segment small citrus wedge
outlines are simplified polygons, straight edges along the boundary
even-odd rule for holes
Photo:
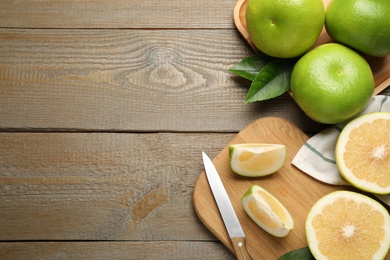
[[[349,122],[342,130],[337,141],[335,152],[336,163],[341,174],[350,184],[362,190],[379,194],[386,194],[390,193],[390,112],[376,112],[361,116]]]
[[[305,224],[307,242],[314,257],[318,260],[324,259],[335,260],[378,259],[384,259],[390,247],[390,217],[388,211],[380,203],[369,197],[355,192],[347,191],[336,191],[328,194],[317,201],[310,210],[307,216]]]
[[[257,185],[252,185],[250,189],[246,192],[241,201],[244,208],[249,217],[259,226],[266,231],[272,235],[279,237],[283,237],[287,236],[294,226],[293,220],[290,214],[286,208],[272,195],[267,191]]]
[[[246,143],[248,144],[239,144],[229,145],[230,164],[233,171],[239,175],[250,177],[256,177],[268,175],[273,173],[280,169],[284,165],[286,158],[287,151],[286,150],[286,145],[276,144]]]

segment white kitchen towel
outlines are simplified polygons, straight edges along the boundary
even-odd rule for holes
[[[330,127],[320,132],[309,139],[301,148],[293,159],[292,164],[310,176],[323,182],[334,185],[349,185],[341,176],[336,165],[334,152],[337,139],[342,129],[350,120]],[[380,95],[372,97],[366,108],[361,113],[354,117],[355,118],[364,114],[375,112],[390,112],[390,96]],[[390,194],[385,195],[376,196],[389,206],[390,204]]]

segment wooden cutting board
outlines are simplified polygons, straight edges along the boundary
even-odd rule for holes
[[[364,55],[364,57],[370,65],[372,71],[374,76],[375,84],[374,95],[378,94],[385,89],[390,85],[390,55],[382,58],[375,57]],[[248,43],[255,52],[258,52],[258,50],[253,43],[250,38],[247,30],[246,19],[245,17],[248,0],[237,0],[234,10],[233,15],[235,24],[237,29],[243,37]],[[313,48],[322,44],[328,43],[333,41],[324,28],[321,33]],[[325,8],[329,5],[330,0],[323,0]]]
[[[309,138],[305,133],[292,123],[284,119],[275,117],[266,117],[257,120],[248,125],[233,138],[229,144],[242,143],[273,143],[287,145],[287,159],[283,167],[272,175],[256,178],[245,178],[237,175],[230,169],[228,145],[212,160],[220,175],[246,236],[248,250],[253,259],[263,259],[270,260],[275,259],[292,250],[307,246],[304,225],[307,213],[314,203],[321,197],[330,192],[341,189],[352,189],[348,187],[328,185],[318,181],[295,168],[291,163],[293,158],[301,147]],[[274,237],[263,230],[248,217],[241,204],[241,198],[252,184],[260,185],[276,197],[290,212],[295,222],[294,228],[287,237],[282,238]],[[196,181],[193,193],[193,202],[196,213],[205,226],[227,247],[234,252],[227,233],[205,175],[204,170]]]

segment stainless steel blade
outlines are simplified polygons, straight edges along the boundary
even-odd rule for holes
[[[226,228],[228,232],[230,238],[237,237],[245,237],[245,235],[232,205],[225,188],[219,175],[214,165],[210,159],[204,151],[202,154],[206,175],[214,197],[221,215]]]

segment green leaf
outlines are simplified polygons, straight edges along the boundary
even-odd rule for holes
[[[304,247],[290,252],[277,259],[279,260],[315,260],[308,247]]]
[[[290,89],[290,78],[293,67],[297,59],[276,59],[271,61],[262,68],[256,76],[251,85],[244,103],[248,103],[270,99],[281,95]]]
[[[274,58],[262,53],[259,53],[253,56],[249,57],[248,57],[242,60],[238,63],[232,66],[229,70],[229,71],[234,73],[246,79],[253,81],[260,70],[269,62]]]

